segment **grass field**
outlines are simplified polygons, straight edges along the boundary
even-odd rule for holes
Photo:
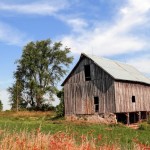
[[[6,112],[0,113],[0,140],[1,144],[0,150],[13,149],[23,149],[21,150],[30,149],[34,150],[47,149],[64,149],[68,148],[69,150],[76,149],[83,149],[87,150],[96,149],[121,149],[141,149],[145,147],[149,148],[150,144],[150,125],[146,123],[141,124],[139,129],[135,130],[120,124],[116,125],[107,125],[91,124],[83,122],[68,122],[63,119],[54,119],[55,113],[53,112],[28,112],[19,112],[18,113],[12,112]],[[21,147],[16,147],[21,145],[18,143],[23,143]],[[43,146],[38,144],[40,143],[43,144],[45,142]],[[11,147],[6,147],[9,145]]]

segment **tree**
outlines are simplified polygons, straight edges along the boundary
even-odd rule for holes
[[[3,105],[1,99],[0,101],[0,111],[4,110],[3,109]]]
[[[53,95],[56,94],[57,88],[56,89],[57,84],[66,73],[67,72],[67,68],[72,61],[73,57],[67,55],[70,53],[70,49],[66,47],[64,49],[61,42],[57,42],[53,43],[49,38],[48,40],[44,40],[35,42],[31,42],[26,45],[23,50],[22,56],[21,57],[17,62],[17,69],[14,74],[14,78],[16,79],[15,84],[9,89],[11,97],[12,106],[19,101],[19,104],[28,104],[25,106],[29,106],[33,108],[40,108],[45,101],[47,99],[43,97],[48,94],[48,100],[52,100],[53,99]]]
[[[28,103],[25,101],[26,100],[22,98],[22,90],[23,90],[20,82],[18,80],[11,86],[13,87],[9,87],[8,90],[8,91],[10,95],[9,99],[10,99],[11,110],[16,110],[17,111],[23,109],[25,109],[26,108]]]
[[[64,89],[62,89],[62,90],[57,92],[57,96],[60,100],[59,106],[58,104],[56,107],[56,113],[57,117],[63,117],[65,115],[64,104]]]

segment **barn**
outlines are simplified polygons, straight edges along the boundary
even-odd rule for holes
[[[64,87],[65,117],[80,116],[98,116],[104,118],[109,114],[113,114],[118,122],[122,122],[128,124],[137,122],[143,119],[147,119],[150,111],[150,79],[146,77],[135,68],[127,64],[120,62],[104,58],[86,54],[82,53],[79,60],[68,76],[66,78],[62,84]]]

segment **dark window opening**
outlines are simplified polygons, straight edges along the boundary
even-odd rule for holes
[[[94,97],[94,104],[99,104],[99,98],[98,97]]]
[[[99,110],[99,105],[95,105],[95,112],[98,112]]]
[[[85,79],[86,81],[90,81],[91,79],[90,69],[90,65],[85,65],[84,67],[85,75]]]
[[[129,118],[131,125],[133,123],[137,123],[138,121],[138,113],[137,112],[133,112],[129,114]]]
[[[147,112],[141,112],[141,119],[143,119],[143,120],[147,118]]]
[[[132,103],[135,103],[135,96],[132,96]]]
[[[139,121],[138,114],[137,112],[132,112],[130,113],[129,114],[129,120],[130,124],[135,123],[137,123]],[[127,124],[127,114],[123,113],[117,113],[116,116],[117,122],[121,122],[122,123]]]
[[[117,122],[121,122],[122,123],[127,124],[127,115],[126,117],[125,113],[120,113],[116,114],[116,116]]]
[[[94,97],[94,102],[95,108],[95,112],[98,112],[99,110],[99,98],[98,97]]]

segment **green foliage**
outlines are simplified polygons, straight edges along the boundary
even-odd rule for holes
[[[30,107],[26,110],[33,111],[31,110],[38,111],[54,111],[55,109],[55,107],[50,104],[44,103],[45,104],[41,104],[41,106],[37,108],[38,107],[32,108]]]
[[[144,131],[149,130],[150,130],[150,125],[146,122],[144,122],[140,124],[138,129],[141,130],[146,130]]]
[[[56,106],[56,113],[57,117],[63,117],[65,115],[64,104],[64,89],[62,89],[62,90],[57,92],[57,96],[60,100],[60,104]]]
[[[19,84],[19,81],[15,81],[17,82],[13,84],[11,88],[10,86],[8,89],[9,95],[9,101],[11,106],[11,110],[21,110],[26,108],[27,106],[27,102],[23,99],[22,94],[22,92],[23,88],[21,84],[20,85],[21,81]]]
[[[139,128],[137,129],[142,130],[146,130],[147,128],[144,124],[140,124]]]
[[[3,105],[1,99],[0,101],[0,111],[4,110],[3,109]]]
[[[57,92],[56,86],[57,84],[66,73],[67,72],[67,68],[74,58],[67,55],[70,53],[70,49],[66,47],[64,49],[62,46],[61,42],[57,42],[53,43],[49,38],[48,40],[44,40],[35,42],[31,42],[26,45],[23,50],[22,56],[21,57],[17,62],[17,69],[14,74],[14,79],[15,77],[16,81],[13,86],[9,88],[10,98],[12,108],[17,108],[15,107],[19,105],[22,108],[30,107],[34,109],[40,109],[45,102],[46,101],[52,101],[53,99],[53,95],[56,94],[56,90]],[[47,99],[44,98],[45,95],[47,95]]]

